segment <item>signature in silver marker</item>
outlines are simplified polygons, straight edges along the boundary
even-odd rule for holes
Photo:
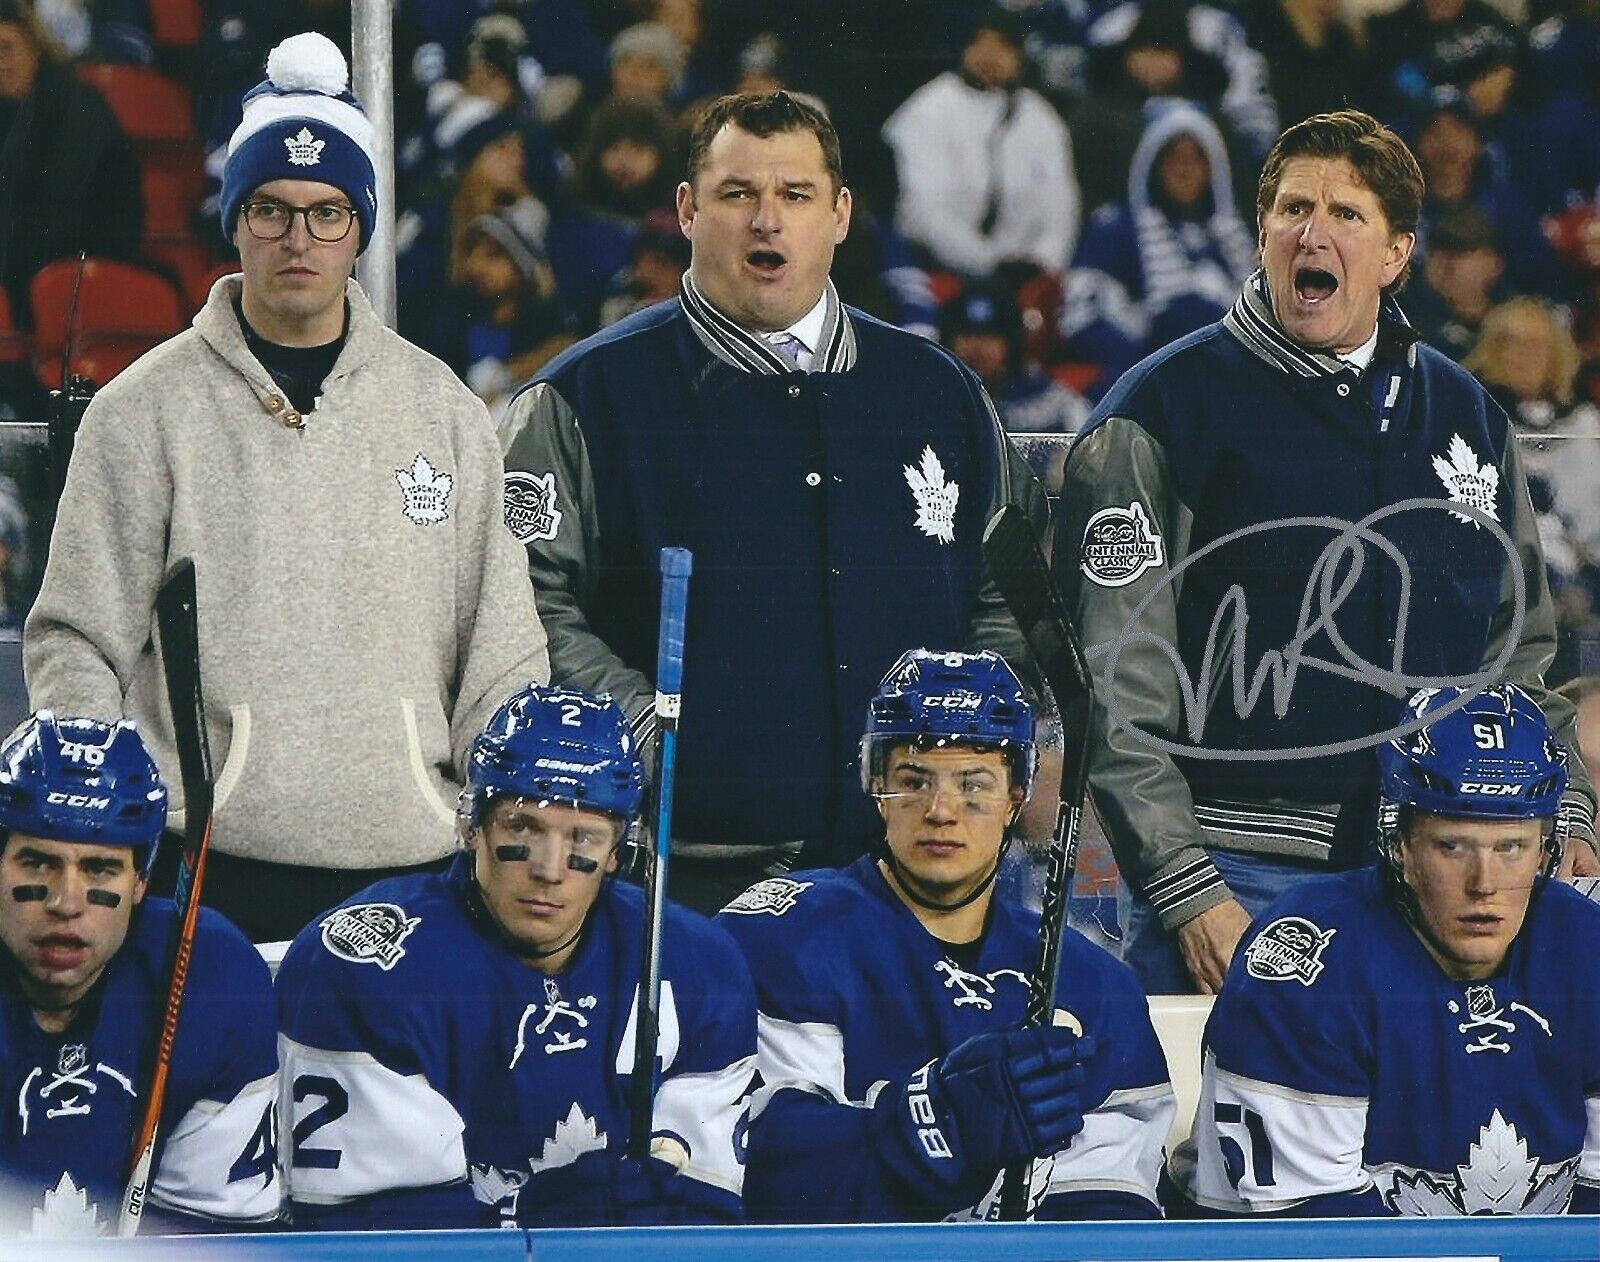
[[[1354,523],[1333,517],[1287,518],[1253,524],[1224,535],[1189,554],[1145,594],[1116,638],[1085,650],[1091,663],[1103,658],[1100,683],[1110,721],[1146,746],[1188,758],[1243,762],[1302,760],[1359,751],[1405,736],[1463,707],[1475,692],[1498,683],[1517,648],[1527,609],[1527,588],[1515,542],[1494,516],[1459,501],[1415,497],[1383,507]],[[1373,528],[1388,518],[1415,511],[1437,511],[1472,520],[1490,532],[1506,555],[1512,579],[1512,616],[1503,648],[1495,659],[1473,674],[1439,677],[1406,674],[1401,668],[1409,622],[1410,567],[1398,547]],[[1244,629],[1249,621],[1244,590],[1237,583],[1227,591],[1211,623],[1197,680],[1190,677],[1178,649],[1160,635],[1136,629],[1146,609],[1193,563],[1239,539],[1289,528],[1327,529],[1335,535],[1315,561],[1303,594],[1294,637],[1282,648],[1265,650],[1252,672],[1247,665]],[[1286,714],[1300,669],[1317,670],[1366,684],[1402,699],[1420,688],[1462,687],[1468,692],[1448,704],[1372,735],[1316,746],[1257,749],[1217,749],[1201,745],[1209,699],[1202,696],[1202,685],[1213,679],[1220,631],[1234,627],[1229,664],[1235,713],[1242,719],[1251,715],[1270,683],[1274,714]],[[1191,743],[1175,742],[1137,727],[1118,704],[1114,683],[1119,656],[1129,645],[1154,644],[1170,659],[1182,694],[1183,725]],[[1387,667],[1364,660],[1343,640],[1334,617],[1361,577],[1370,545],[1391,561],[1399,575],[1399,596],[1391,665]],[[1325,635],[1338,659],[1311,654],[1305,647],[1317,634]]]

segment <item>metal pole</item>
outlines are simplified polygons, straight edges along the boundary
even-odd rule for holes
[[[352,0],[353,89],[373,125],[378,206],[375,233],[357,264],[357,277],[380,317],[391,327],[396,323],[395,237],[393,0]]]

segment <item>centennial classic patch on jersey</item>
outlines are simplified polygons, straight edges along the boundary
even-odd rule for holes
[[[1140,501],[1134,501],[1125,508],[1113,505],[1100,509],[1090,517],[1083,536],[1079,566],[1085,576],[1098,585],[1106,587],[1122,587],[1132,583],[1148,570],[1164,563],[1164,546],[1160,535],[1154,530],[1148,513]]]
[[[1246,970],[1249,975],[1263,981],[1296,981],[1309,988],[1324,969],[1321,956],[1338,929],[1323,930],[1308,919],[1291,916],[1273,921],[1258,934],[1246,949]]]
[[[1451,502],[1465,505],[1498,520],[1496,502],[1499,483],[1499,471],[1487,463],[1480,463],[1475,453],[1463,437],[1458,434],[1453,436],[1447,449],[1447,459],[1436,455],[1432,460],[1432,466],[1443,484]],[[1452,513],[1458,520],[1470,523],[1476,530],[1482,525],[1478,520],[1464,514]]]
[[[919,466],[904,465],[902,470],[916,502],[915,526],[927,536],[952,545],[955,537],[955,519],[960,490],[958,484],[947,479],[941,463],[931,446],[924,446]]]
[[[449,503],[454,481],[450,474],[435,469],[423,454],[419,452],[409,468],[395,469],[394,477],[403,494],[403,511],[408,520],[419,525],[432,525],[445,521],[449,515]]]
[[[505,474],[505,495],[504,510],[507,529],[520,543],[554,540],[563,515],[556,505],[557,497],[555,477],[552,471],[537,475],[524,472],[513,472]]]
[[[401,907],[387,902],[349,906],[336,910],[320,922],[322,940],[329,953],[353,963],[373,963],[388,972],[404,955],[403,942],[420,923],[420,917],[408,918]]]
[[[725,913],[750,915],[761,914],[781,916],[793,908],[800,893],[812,886],[813,882],[801,882],[786,878],[769,878],[751,886],[722,909]]]

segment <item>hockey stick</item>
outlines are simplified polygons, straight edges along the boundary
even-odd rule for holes
[[[207,741],[200,673],[195,570],[192,560],[184,559],[173,565],[158,591],[155,605],[165,677],[184,792],[185,812],[183,851],[173,899],[182,921],[171,953],[170,982],[164,1004],[159,1040],[143,1096],[143,1110],[133,1137],[130,1174],[124,1194],[118,1234],[130,1237],[137,1232],[152,1178],[153,1158],[200,906],[200,896],[211,833],[213,788],[212,767]]]
[[[1049,1024],[1055,1011],[1059,954],[1077,860],[1080,821],[1087,776],[1088,734],[1092,697],[1086,660],[1026,513],[1016,505],[1006,505],[991,518],[982,541],[985,561],[1031,650],[1054,697],[1062,726],[1063,754],[1059,800],[1042,901],[1037,960],[1031,979],[1024,1025],[1037,1028]],[[1003,1221],[1023,1221],[1028,1215],[1030,1163],[1007,1168],[1002,1185],[1000,1216]]]
[[[654,768],[655,814],[651,851],[646,855],[645,906],[631,1091],[630,1154],[641,1161],[650,1156],[654,1099],[659,1075],[658,1048],[662,950],[662,932],[670,843],[678,719],[680,715],[688,583],[692,568],[692,552],[682,548],[663,548],[659,557],[662,579],[655,703],[659,726]]]

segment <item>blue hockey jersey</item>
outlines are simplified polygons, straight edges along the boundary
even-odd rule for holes
[[[1020,1027],[1037,948],[1037,918],[995,898],[976,959],[970,966],[957,962],[891,890],[873,859],[865,857],[845,869],[805,871],[755,884],[718,915],[746,952],[756,984],[763,1086],[752,1104],[745,1200],[751,1220],[853,1222],[987,1219],[997,1216],[999,1178],[977,1205],[938,1204],[931,1189],[907,1186],[875,1149],[871,1106],[881,1092],[898,1090],[917,1069],[977,1034]],[[1058,1023],[1094,1036],[1096,1047],[1082,1092],[1085,1127],[1065,1150],[1033,1166],[1033,1200],[1037,1218],[1158,1217],[1155,1187],[1175,1102],[1143,994],[1129,969],[1069,928],[1061,952]]]
[[[148,898],[135,910],[127,938],[62,1034],[41,1031],[8,957],[0,970],[0,1092],[6,1108],[0,1139],[0,1203],[5,1229],[36,1236],[97,1235],[115,1232],[142,1090],[156,1043],[167,989],[166,959],[178,915],[169,900]],[[231,1224],[273,1221],[280,1210],[273,1128],[275,1056],[271,983],[266,966],[252,945],[219,914],[202,908],[169,1073],[143,1230],[218,1231]]]
[[[599,1178],[586,1173],[626,1148],[643,904],[638,888],[613,881],[595,903],[583,939],[565,971],[547,975],[504,946],[470,882],[470,856],[461,855],[446,873],[381,880],[300,933],[277,975],[287,1195],[297,1229],[605,1224],[612,1213]],[[692,912],[668,906],[660,1017],[662,1080],[654,1104],[654,1134],[671,1137],[688,1155],[680,1175],[672,1178],[678,1221],[737,1221],[743,1170],[736,1143],[755,1069],[755,1008],[747,968],[726,934]]]
[[[1376,867],[1303,882],[1258,917],[1237,952],[1205,1032],[1202,1094],[1194,1126],[1194,1163],[1174,1161],[1176,1179],[1200,1206],[1224,1211],[1425,1215],[1562,1213],[1575,1196],[1592,1202],[1600,1179],[1600,1000],[1588,970],[1573,965],[1600,952],[1600,909],[1563,883],[1543,888],[1499,973],[1481,982],[1449,979],[1389,902]]]

